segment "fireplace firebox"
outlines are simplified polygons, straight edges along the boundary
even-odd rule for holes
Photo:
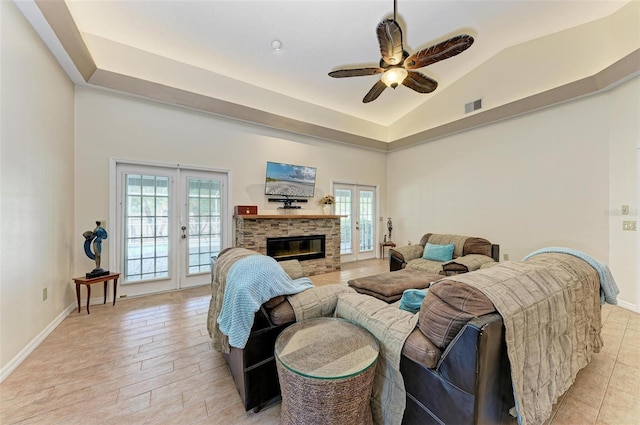
[[[320,258],[325,258],[325,235],[312,235],[310,236],[298,236],[266,238],[266,254],[279,261],[298,259],[299,260],[308,260]]]

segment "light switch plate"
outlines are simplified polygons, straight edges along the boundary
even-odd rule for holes
[[[629,205],[622,205],[621,210],[621,214],[624,215],[628,215],[630,214]]]
[[[623,221],[623,230],[628,231],[636,231],[636,221]]]

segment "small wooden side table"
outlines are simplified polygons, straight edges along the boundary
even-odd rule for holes
[[[380,258],[383,259],[384,259],[384,248],[387,247],[395,248],[396,246],[397,245],[393,242],[390,241],[380,242]]]
[[[89,307],[91,295],[91,285],[97,283],[104,283],[104,299],[103,304],[106,304],[107,292],[107,285],[109,280],[113,280],[113,306],[116,302],[117,283],[120,273],[110,273],[110,274],[94,278],[78,277],[73,279],[76,286],[76,291],[78,306],[78,312],[80,313],[81,309],[80,290],[81,285],[85,285],[87,288],[87,313],[90,314]]]

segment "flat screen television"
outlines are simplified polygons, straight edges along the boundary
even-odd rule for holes
[[[267,162],[266,172],[265,195],[270,195],[290,197],[302,197],[309,198],[314,196],[316,173],[316,167],[294,165],[274,162]]]

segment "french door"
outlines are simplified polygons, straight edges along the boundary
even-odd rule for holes
[[[375,236],[377,231],[375,218],[376,214],[376,188],[372,186],[367,186],[347,184],[334,184],[333,192],[336,200],[335,209],[335,214],[346,216],[341,218],[341,262],[347,262],[375,258]]]
[[[227,243],[226,225],[227,221],[227,174],[223,172],[204,171],[171,167],[161,167],[130,164],[116,164],[117,182],[117,242],[117,268],[121,273],[122,293],[128,295],[139,295],[203,285],[210,282],[210,256],[217,254]]]

